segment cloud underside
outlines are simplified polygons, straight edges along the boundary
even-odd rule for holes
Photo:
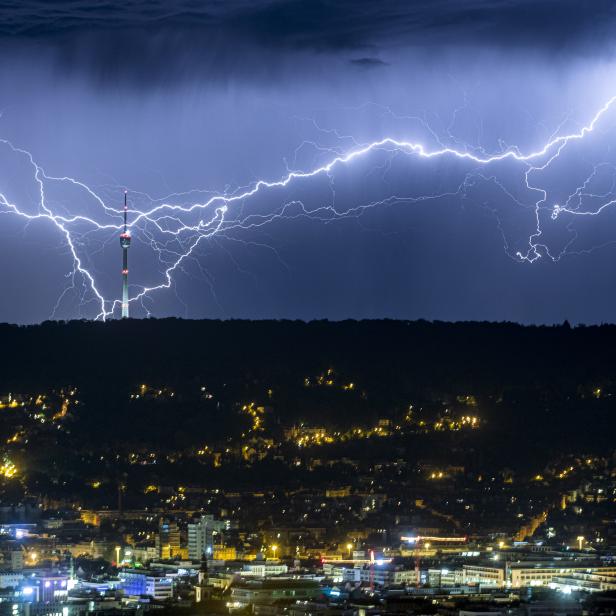
[[[307,51],[348,54],[347,61],[358,67],[373,68],[387,65],[393,50],[400,47],[423,48],[480,45],[554,53],[609,53],[616,28],[616,9],[612,0],[445,0],[394,0],[379,2],[372,0],[243,0],[232,2],[217,0],[177,0],[171,3],[160,0],[109,0],[105,2],[77,1],[14,0],[0,5],[0,45],[4,48],[42,45],[55,51],[64,63],[76,65],[87,64],[102,73],[156,65],[162,66],[201,60],[194,55],[199,53],[204,62],[228,68],[236,59],[248,56],[256,50],[265,56]]]

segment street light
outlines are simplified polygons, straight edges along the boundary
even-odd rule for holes
[[[351,543],[347,543],[346,547],[347,547],[349,557],[351,557],[351,550],[352,552],[353,544]]]
[[[276,552],[278,548],[278,546],[274,544],[274,545],[271,546],[271,549],[273,553],[274,559],[276,556]]]
[[[583,545],[585,538],[584,536],[578,536],[577,538],[579,549],[580,550],[582,550],[583,549]]]

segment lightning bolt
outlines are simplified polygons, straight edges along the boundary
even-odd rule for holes
[[[581,141],[593,132],[616,101],[615,95],[602,105],[588,122],[575,132],[551,135],[539,149],[525,153],[515,146],[506,146],[489,154],[483,148],[464,145],[453,139],[455,147],[443,143],[423,119],[414,117],[424,125],[434,139],[436,147],[388,136],[369,143],[359,143],[351,136],[313,124],[320,131],[326,131],[339,140],[350,140],[351,148],[324,148],[313,142],[304,141],[294,152],[294,165],[300,149],[309,146],[330,158],[301,171],[287,167],[287,174],[276,180],[259,179],[247,187],[217,193],[203,190],[193,190],[157,199],[137,191],[131,191],[133,202],[129,211],[131,235],[150,249],[160,263],[158,283],[138,286],[129,299],[129,303],[139,303],[149,315],[148,303],[155,292],[173,288],[175,272],[184,271],[189,262],[196,262],[203,278],[213,291],[213,278],[198,259],[198,247],[208,240],[229,240],[268,248],[284,263],[275,249],[265,243],[247,241],[236,237],[236,232],[262,229],[278,220],[308,218],[326,223],[342,218],[359,217],[368,209],[399,202],[419,203],[451,196],[466,196],[471,188],[479,182],[489,182],[515,203],[528,208],[492,175],[488,175],[481,169],[509,161],[523,169],[524,188],[538,197],[532,204],[536,225],[528,240],[528,250],[514,252],[518,260],[532,263],[544,255],[556,261],[566,254],[576,235],[557,253],[552,253],[544,239],[543,217],[546,211],[553,222],[562,216],[596,216],[616,204],[616,168],[604,162],[595,165],[591,174],[560,204],[548,204],[548,191],[533,180],[555,163],[570,144]],[[48,222],[57,230],[66,245],[72,264],[67,283],[53,309],[53,317],[67,293],[78,291],[82,308],[93,302],[95,320],[105,320],[114,315],[121,305],[121,298],[106,298],[100,289],[96,273],[88,263],[90,257],[116,238],[122,227],[122,209],[110,206],[100,192],[74,177],[48,175],[30,152],[0,138],[0,144],[16,156],[24,157],[32,172],[32,178],[37,188],[36,205],[31,210],[21,207],[4,191],[0,192],[0,212],[22,218],[28,223],[38,220]],[[384,199],[341,209],[336,206],[335,171],[380,151],[391,157],[404,155],[421,159],[456,159],[472,167],[457,189],[415,197],[392,195]],[[310,180],[321,175],[330,181],[331,202],[310,208],[300,199],[285,201],[271,212],[246,211],[249,202],[264,193],[272,200],[278,192],[295,183]],[[48,198],[48,187],[54,184],[67,185],[84,193],[94,204],[95,214],[76,213]],[[612,174],[612,186],[599,193],[591,192],[590,185],[606,170]],[[582,207],[584,199],[598,203],[589,210]],[[93,237],[102,233],[103,237],[95,251]],[[391,158],[381,170],[385,176],[391,164]],[[456,115],[446,130],[450,138]],[[203,199],[194,202],[194,195],[204,195]],[[143,201],[146,207],[134,205]]]

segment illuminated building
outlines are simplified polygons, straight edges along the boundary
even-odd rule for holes
[[[478,585],[484,587],[504,587],[505,583],[505,566],[473,565],[463,565],[463,580],[464,584]]]
[[[616,591],[616,574],[596,573],[587,573],[575,572],[573,573],[554,576],[549,584],[550,588],[558,590],[566,594],[569,594],[574,591],[595,592]]]
[[[51,603],[63,600],[67,597],[69,582],[69,577],[61,575],[50,575],[34,576],[24,577],[21,581],[20,593],[23,600],[30,602],[36,602]]]
[[[214,546],[212,558],[215,560],[235,560],[238,558],[237,551],[236,547]]]
[[[388,562],[376,560],[373,566],[347,561],[334,561],[323,563],[324,574],[333,580],[336,584],[345,583],[362,584],[367,585],[371,583],[376,586],[406,585],[408,586],[417,584],[418,573],[414,567],[408,568]]]
[[[129,570],[125,569],[119,572],[119,577],[122,582],[122,587],[126,595],[131,596],[148,596],[158,600],[164,600],[173,598],[173,578],[157,575],[147,570]]]
[[[418,572],[413,568],[406,568],[393,566],[389,564],[379,565],[378,563],[373,566],[363,566],[359,571],[359,581],[365,585],[370,584],[378,586],[402,585],[409,586],[417,584],[418,580]]]
[[[337,488],[329,488],[325,490],[325,496],[328,498],[343,498],[351,496],[351,486],[344,486]]]
[[[101,522],[100,515],[94,511],[90,511],[84,510],[80,512],[80,517],[82,521],[86,524],[99,527]]]
[[[463,565],[463,580],[465,584],[474,584],[486,587],[505,587],[518,588],[532,586],[548,586],[552,584],[558,579],[562,579],[575,574],[594,574],[606,576],[616,576],[616,566],[604,566],[598,563],[564,562],[553,561],[543,562],[532,562],[528,562],[505,565]]]
[[[188,557],[192,560],[200,560],[205,555],[212,555],[214,547],[214,538],[215,534],[220,534],[226,526],[225,522],[215,520],[213,515],[202,515],[198,521],[188,524]]]
[[[287,565],[277,562],[278,561],[272,562],[260,560],[256,560],[251,563],[244,565],[242,575],[245,576],[264,578],[274,576],[282,575],[288,572],[288,568]]]
[[[129,317],[129,304],[128,281],[128,251],[131,241],[131,237],[127,227],[127,215],[128,211],[127,202],[127,193],[125,190],[124,197],[124,225],[122,234],[120,236],[120,243],[123,251],[122,288],[122,302],[121,306],[122,310],[122,318],[124,319]]]
[[[165,519],[161,519],[159,525],[159,530],[155,540],[158,556],[163,559],[170,559],[177,555],[179,555],[181,551],[180,540],[180,531],[176,522]]]
[[[234,584],[231,591],[231,600],[226,604],[230,611],[242,610],[251,605],[273,605],[277,602],[286,601],[308,600],[317,597],[321,592],[318,582],[310,580],[292,579],[251,580]]]
[[[9,571],[0,571],[0,589],[6,588],[17,587],[20,583],[24,577],[21,572]]]
[[[459,586],[463,584],[463,574],[462,570],[457,568],[453,569],[445,568],[430,568],[428,571],[428,582],[431,587],[440,588]]]
[[[24,566],[24,552],[21,550],[12,550],[10,554],[10,558],[11,568],[12,571],[19,571],[23,570]]]
[[[579,562],[573,562],[565,563],[553,562],[551,563],[540,563],[516,564],[511,566],[510,571],[510,579],[511,587],[515,588],[527,586],[546,586],[553,582],[555,578],[578,573],[592,573],[610,575],[616,575],[616,567],[612,566],[602,566],[596,563],[589,562],[584,565]]]

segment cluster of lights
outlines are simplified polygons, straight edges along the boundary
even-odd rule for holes
[[[304,427],[303,423],[299,428],[295,428],[289,432],[288,439],[294,441],[299,447],[316,446],[361,439],[368,439],[374,437],[389,437],[402,432],[402,427],[398,425],[391,426],[389,420],[382,420],[378,425],[371,427],[353,427],[345,431],[328,432],[325,428]],[[467,415],[457,419],[439,419],[432,425],[435,431],[470,429],[478,429],[481,424],[479,417]],[[422,428],[427,428],[426,422],[422,420],[415,425]],[[407,422],[412,422],[410,412],[405,418]]]
[[[175,398],[175,392],[166,387],[158,388],[150,386],[146,384],[141,384],[139,387],[137,392],[130,394],[130,399],[138,400],[146,397],[151,398],[167,397],[171,398]]]
[[[67,417],[71,406],[80,404],[75,397],[77,392],[76,388],[64,388],[57,391],[53,390],[53,395],[43,394],[9,394],[0,400],[0,409],[23,409],[31,420],[43,424],[47,423],[56,424],[58,429],[62,429],[61,421]],[[22,442],[28,443],[28,432],[24,429],[20,429],[7,439],[6,443],[10,445]]]
[[[133,452],[128,455],[128,460],[129,464],[134,465],[140,465],[145,466],[150,465],[154,465],[158,463],[157,456],[156,452],[142,453],[135,453]]]
[[[304,380],[304,386],[307,387],[315,386],[326,387],[332,387],[336,386],[335,374],[333,368],[328,368],[326,372],[319,375],[313,379],[307,376]],[[355,382],[347,382],[349,383],[344,383],[340,386],[343,391],[354,391],[356,387]]]
[[[273,448],[274,444],[272,439],[260,439],[254,442],[250,445],[243,445],[241,451],[243,460],[247,462],[252,462],[255,457],[263,456],[265,454],[262,452],[269,450]],[[260,446],[258,451],[257,448],[257,441]]]
[[[317,446],[334,443],[335,441],[335,437],[327,433],[325,429],[316,431],[297,437],[296,443],[298,447]]]
[[[166,386],[160,387],[156,387],[145,384],[140,384],[137,390],[130,394],[130,399],[136,400],[146,398],[158,398],[162,397],[169,398],[174,398],[176,394],[173,390]],[[201,397],[204,399],[210,400],[214,398],[213,394],[209,391],[206,386],[201,386],[200,391]]]
[[[12,409],[16,408],[20,406],[25,406],[25,402],[23,402],[19,403],[16,399],[12,399],[10,393],[6,402],[0,402],[0,409]]]
[[[11,444],[19,442],[24,438],[25,434],[24,430],[20,430],[7,439],[7,444]]]
[[[251,402],[246,404],[241,407],[241,411],[249,415],[252,421],[251,432],[258,432],[263,431],[263,416],[265,412],[265,408],[261,406],[257,406],[255,402]]]
[[[164,501],[170,505],[174,505],[178,503],[186,500],[186,496],[184,492],[184,488],[180,486],[178,489],[178,493],[170,496]]]
[[[476,407],[478,404],[477,400],[475,396],[471,394],[467,394],[465,395],[461,395],[456,398],[458,402],[467,406],[474,407]]]
[[[562,479],[566,478],[568,475],[574,471],[574,466],[569,466],[561,471],[561,472],[557,474],[557,478]]]
[[[352,440],[367,439],[374,437],[387,437],[391,436],[391,432],[385,427],[381,425],[368,428],[358,427],[354,427],[344,432],[338,431],[329,433],[325,428],[301,428],[293,430],[292,438],[298,447],[317,446],[326,445],[334,443],[344,442]],[[396,426],[396,430],[400,430],[400,426]]]
[[[52,419],[54,420],[58,420],[63,418],[67,415],[70,403],[69,399],[67,398],[62,401],[62,402],[60,410],[55,414],[53,415]]]
[[[200,389],[203,398],[208,399],[213,399],[214,395],[209,392],[205,386],[202,386]]]
[[[565,479],[575,472],[576,466],[582,467],[585,465],[591,467],[595,465],[597,459],[589,458],[584,459],[576,460],[576,464],[571,464],[563,468],[559,471],[554,471],[554,476],[558,479]],[[544,476],[541,472],[532,477],[532,481],[540,482],[544,480]]]
[[[475,429],[479,427],[480,421],[477,416],[464,415],[458,419],[450,418],[442,418],[437,420],[434,424],[434,430],[439,431],[445,430],[456,431],[467,428]]]
[[[9,479],[15,478],[18,472],[16,465],[9,459],[5,457],[0,467],[0,476]]]

